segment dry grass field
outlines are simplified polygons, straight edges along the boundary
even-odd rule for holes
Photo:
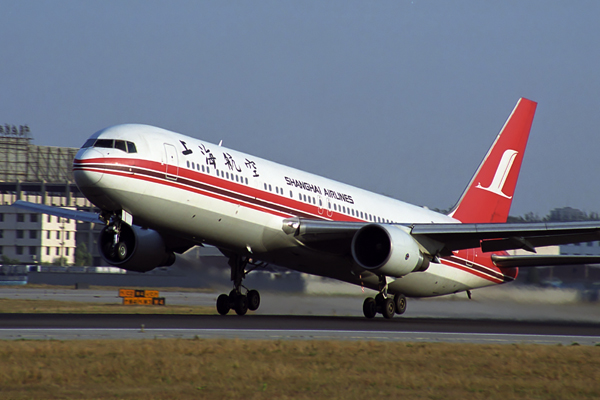
[[[188,340],[159,340],[136,341],[5,341],[0,343],[0,398],[5,399],[145,399],[363,399],[378,398],[419,399],[588,399],[600,398],[600,347],[580,346],[502,345],[416,344],[397,342]]]

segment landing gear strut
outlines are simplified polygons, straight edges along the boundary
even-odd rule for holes
[[[406,305],[407,303],[406,298],[403,294],[397,293],[393,298],[389,297],[387,291],[388,285],[384,276],[380,280],[380,293],[374,298],[370,297],[366,298],[363,304],[363,312],[365,317],[371,319],[375,317],[377,313],[382,314],[384,318],[391,319],[396,314],[403,314],[406,310]]]
[[[260,304],[260,296],[258,290],[249,290],[241,284],[245,277],[252,269],[247,271],[246,266],[251,263],[248,258],[236,255],[232,255],[228,262],[231,268],[231,279],[235,288],[228,294],[222,294],[218,297],[216,306],[219,314],[226,315],[232,309],[239,315],[245,315],[248,310],[254,311],[258,309]],[[246,294],[242,293],[242,288],[246,289]]]
[[[114,212],[103,212],[100,217],[107,225],[105,231],[108,236],[102,243],[104,255],[111,261],[120,262],[126,259],[129,255],[130,249],[125,240],[121,237],[123,220],[119,214]]]

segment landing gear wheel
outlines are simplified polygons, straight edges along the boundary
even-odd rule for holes
[[[237,314],[241,316],[246,314],[248,310],[248,300],[247,296],[243,295],[239,294],[241,295],[238,295],[235,301],[235,304],[234,309]]]
[[[258,309],[260,305],[260,296],[258,291],[254,290],[250,290],[247,294],[248,309],[252,311],[254,311]]]
[[[126,242],[119,242],[116,246],[116,252],[117,258],[121,261],[125,260],[125,259],[127,256],[128,251],[127,246],[125,243]]]
[[[390,319],[394,316],[395,312],[395,308],[394,301],[390,298],[388,298],[383,301],[382,306],[381,312],[385,319]]]
[[[375,299],[369,297],[364,300],[363,307],[363,312],[365,317],[369,319],[371,319],[375,317],[377,313],[377,308],[376,304]]]
[[[403,314],[406,310],[407,305],[407,301],[405,296],[403,294],[397,293],[394,297],[395,312],[399,315]]]
[[[226,315],[229,312],[230,308],[230,301],[229,296],[225,294],[221,294],[217,299],[217,303],[216,305],[218,313],[222,315]]]

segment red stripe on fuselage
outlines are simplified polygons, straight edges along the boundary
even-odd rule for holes
[[[176,179],[167,179],[166,164],[140,159],[105,158],[75,160],[73,170],[88,171],[136,179],[148,182],[169,186],[230,203],[243,206],[257,211],[263,212],[283,218],[294,217],[302,217],[338,221],[369,222],[333,211],[331,217],[326,217],[327,209],[322,208],[323,215],[318,214],[319,207],[258,189],[222,178],[180,167],[179,172]],[[514,280],[515,276],[506,275],[499,269],[473,263],[470,267],[461,258],[452,257],[441,259],[443,265],[464,271],[494,283],[501,283]],[[491,262],[491,258],[483,256],[487,259]]]

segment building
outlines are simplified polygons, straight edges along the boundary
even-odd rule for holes
[[[58,217],[27,212],[14,207],[0,206],[0,254],[6,259],[17,260],[22,264],[53,263],[61,265],[69,265],[75,263],[76,233],[76,221]]]
[[[17,200],[21,200],[94,212],[94,207],[80,192],[74,182],[72,171],[72,164],[78,149],[33,145],[28,128],[4,125],[0,137],[0,217],[0,251],[4,259],[8,258],[25,264],[48,263],[64,263],[68,265],[75,263],[75,249],[78,244],[85,243],[93,258],[93,265],[102,265],[102,259],[97,248],[96,238],[102,226],[39,214],[35,214],[9,206]]]

